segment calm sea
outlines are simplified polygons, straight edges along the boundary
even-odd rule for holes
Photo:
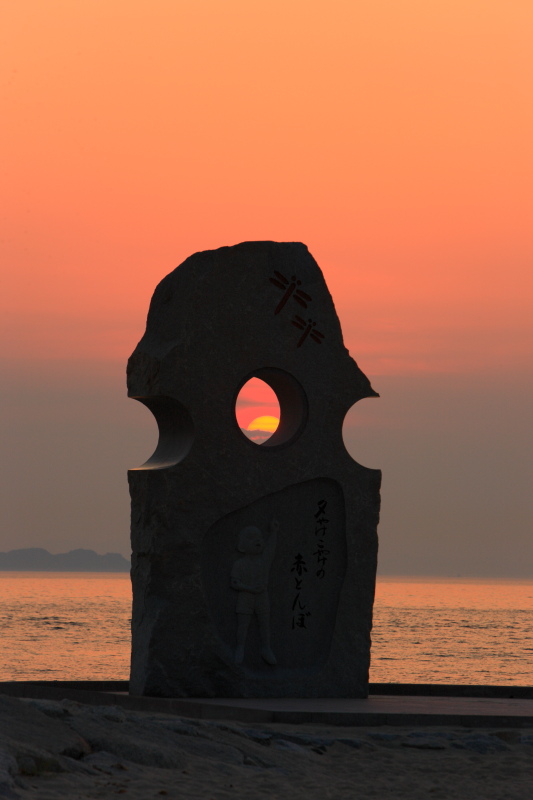
[[[516,582],[468,580],[380,578],[377,587],[372,654],[371,680],[375,682],[533,685],[533,582]],[[2,640],[1,680],[84,680],[127,679],[129,667],[129,629],[131,594],[129,575],[104,573],[62,573],[0,572],[0,628]]]

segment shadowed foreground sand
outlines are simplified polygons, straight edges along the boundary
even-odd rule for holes
[[[404,728],[387,726],[358,728],[224,723],[201,721],[154,713],[123,710],[115,706],[90,706],[71,701],[25,700],[0,695],[0,798],[45,800],[128,797],[143,800],[150,798],[200,798],[204,800],[223,798],[339,798],[389,798],[471,800],[531,800],[533,796],[533,729]]]

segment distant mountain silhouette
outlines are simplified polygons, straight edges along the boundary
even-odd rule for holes
[[[246,436],[257,444],[260,444],[269,439],[273,435],[272,432],[265,431],[261,430],[252,430],[252,431],[242,428],[241,429]]]
[[[129,571],[130,563],[121,555],[117,553],[108,553],[104,555],[98,555],[95,551],[86,549],[77,549],[65,553],[53,554],[42,548],[25,548],[0,553],[0,571],[58,571],[119,572]]]

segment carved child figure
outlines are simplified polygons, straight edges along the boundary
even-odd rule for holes
[[[236,611],[238,620],[237,637],[237,645],[235,653],[235,664],[241,664],[244,659],[245,646],[249,625],[253,614],[257,615],[261,640],[261,656],[269,665],[276,665],[277,661],[270,647],[270,602],[268,594],[268,586],[269,574],[275,552],[279,522],[273,518],[269,526],[270,534],[266,542],[260,529],[254,526],[247,526],[240,531],[237,548],[244,556],[235,561],[231,574],[231,587],[238,592]]]

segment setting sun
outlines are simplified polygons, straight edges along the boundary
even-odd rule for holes
[[[254,419],[248,426],[247,430],[252,431],[256,430],[260,430],[269,432],[274,433],[279,425],[279,418],[272,416],[261,416]]]

